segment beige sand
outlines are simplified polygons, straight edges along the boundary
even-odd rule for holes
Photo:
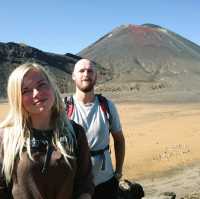
[[[144,185],[147,196],[158,195],[163,192],[168,191],[175,191],[178,199],[187,193],[191,194],[191,192],[200,190],[200,169],[199,164],[200,157],[199,153],[200,149],[200,104],[123,104],[119,104],[118,107],[120,114],[126,139],[126,156],[124,170],[125,178],[132,179],[138,181]]]
[[[7,103],[0,103],[0,122],[2,120],[8,111],[9,110],[8,107]]]
[[[200,150],[200,104],[130,104],[121,103],[117,105],[120,115],[124,133],[126,140],[126,155],[124,169],[124,178],[138,181],[144,185],[146,193],[151,196],[158,194],[165,191],[173,191],[177,193],[181,196],[189,192],[198,190],[200,185],[200,181],[199,177],[200,169],[198,165],[200,158],[199,152]],[[0,104],[0,120],[7,110],[7,104]]]
[[[134,178],[142,178],[152,174],[159,174],[159,172],[163,172],[178,166],[187,165],[196,161],[200,160],[200,154],[199,156],[200,146],[199,142],[200,138],[200,104],[179,104],[174,105],[146,104],[129,105],[125,104],[119,104],[118,106],[126,139],[126,150],[125,171],[125,175]]]

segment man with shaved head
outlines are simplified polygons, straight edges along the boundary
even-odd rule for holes
[[[122,175],[122,169],[124,160],[125,152],[125,142],[117,110],[113,102],[107,99],[106,100],[110,115],[110,122],[107,118],[105,112],[100,106],[100,98],[94,92],[94,87],[96,83],[97,78],[97,74],[94,63],[87,59],[80,59],[75,65],[73,73],[72,78],[75,83],[76,89],[75,93],[72,97],[73,105],[73,110],[68,117],[83,126],[85,130],[89,145],[91,153],[91,158],[93,167],[93,171],[95,188],[95,193],[92,199],[113,199],[117,198],[118,185],[118,181]],[[115,167],[113,167],[111,159],[109,147],[110,137],[110,132],[114,140],[115,158]]]

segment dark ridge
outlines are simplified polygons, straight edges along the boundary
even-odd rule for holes
[[[48,69],[51,74],[55,79],[62,93],[67,92],[71,92],[74,88],[73,83],[71,79],[71,74],[73,70],[74,65],[81,57],[77,55],[74,55],[70,53],[63,55],[53,53],[45,52],[33,47],[27,46],[26,44],[10,42],[6,43],[0,42],[0,77],[1,75],[0,83],[1,87],[0,88],[0,98],[6,98],[6,90],[8,77],[12,70],[17,67],[17,66],[26,62],[34,62],[42,64],[46,68]],[[105,75],[104,68],[98,66],[98,71],[100,78],[101,82],[106,81],[109,77],[109,70]]]
[[[163,27],[153,24],[149,23],[144,23],[146,24],[142,24],[141,26],[148,27],[152,28],[163,29]]]

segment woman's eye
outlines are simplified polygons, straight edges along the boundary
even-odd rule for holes
[[[38,86],[39,90],[41,88],[47,88],[48,86],[48,84],[46,83],[40,83]]]
[[[49,88],[49,84],[45,82],[42,82],[32,88],[26,88],[22,90],[22,95],[27,95],[32,93],[34,89],[35,90],[40,91],[41,90],[48,89]]]
[[[31,90],[23,90],[22,93],[22,95],[28,94],[32,92]]]

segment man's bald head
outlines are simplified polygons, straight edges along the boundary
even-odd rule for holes
[[[74,67],[74,68],[73,72],[77,72],[80,68],[84,66],[88,66],[94,70],[96,73],[94,63],[88,59],[79,59],[81,60],[77,61]]]
[[[72,76],[72,78],[77,86],[75,87],[83,92],[89,92],[93,90],[94,88],[95,82],[96,84],[97,75],[94,64],[93,62],[87,59],[81,59],[75,64],[74,69]]]

